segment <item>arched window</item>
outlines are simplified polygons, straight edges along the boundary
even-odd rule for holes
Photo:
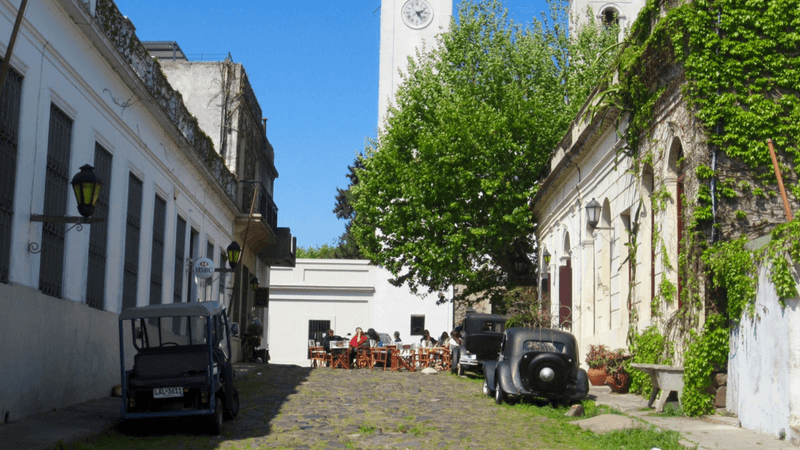
[[[620,16],[619,12],[616,8],[612,7],[608,7],[603,10],[600,15],[603,25],[607,27],[613,25],[619,25],[619,16]]]

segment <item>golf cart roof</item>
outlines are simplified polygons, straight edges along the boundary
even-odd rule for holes
[[[151,305],[126,309],[121,312],[119,320],[126,320],[142,318],[151,318],[177,316],[212,316],[220,313],[223,309],[221,302],[197,302]]]

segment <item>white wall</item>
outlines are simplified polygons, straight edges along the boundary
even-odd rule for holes
[[[13,421],[38,413],[85,401],[110,396],[112,386],[120,383],[118,314],[90,308],[86,304],[49,297],[36,290],[24,286],[0,284],[0,377],[3,381],[0,387],[0,417],[7,415]]]
[[[452,302],[436,306],[436,295],[420,298],[412,294],[405,288],[397,288],[388,283],[389,273],[383,269],[373,266],[364,260],[324,260],[298,259],[295,268],[276,267],[271,269],[270,302],[268,324],[268,336],[271,362],[278,364],[294,364],[307,366],[308,327],[310,320],[330,320],[332,328],[336,334],[344,337],[349,333],[354,333],[357,326],[365,330],[371,328],[390,334],[399,330],[403,339],[413,339],[409,336],[411,315],[424,315],[426,328],[436,335],[452,330]],[[447,299],[452,299],[452,289],[445,293]]]
[[[728,382],[726,403],[728,411],[737,414],[742,427],[775,436],[785,433],[786,438],[796,444],[800,441],[800,327],[796,326],[800,319],[800,298],[786,300],[786,309],[780,306],[775,288],[769,279],[768,268],[761,268],[759,272],[758,287],[755,309],[756,316],[751,318],[744,314],[738,327],[732,329],[730,337],[730,353],[728,365]]]
[[[121,308],[128,177],[130,171],[144,182],[139,251],[137,305],[149,304],[154,195],[158,194],[167,202],[161,302],[172,302],[176,239],[187,239],[192,226],[199,232],[199,255],[204,255],[207,241],[215,243],[214,261],[231,241],[236,208],[174,126],[153,110],[155,103],[143,92],[143,85],[130,86],[131,68],[113,66],[98,45],[106,39],[93,33],[92,20],[78,4],[79,0],[51,0],[29,3],[10,63],[23,77],[9,283],[0,285],[0,376],[4,380],[0,392],[0,417],[8,411],[11,420],[108,395],[112,387],[120,382],[117,315]],[[95,142],[101,143],[113,156],[111,180],[103,180],[110,193],[110,209],[107,220],[109,234],[105,284],[105,308],[101,311],[85,305],[90,225],[66,233],[62,298],[45,296],[38,291],[41,254],[29,252],[29,244],[41,244],[42,224],[29,221],[31,213],[42,214],[51,102],[55,104],[73,120],[71,148],[70,175],[78,172],[80,165],[93,163]],[[17,2],[0,1],[0,30],[11,30],[16,13]],[[175,226],[178,213],[187,221],[187,235],[176,238]],[[70,196],[66,215],[77,216],[75,200]],[[5,53],[9,34],[0,33],[0,52]],[[187,278],[185,274],[181,290],[185,298]],[[213,299],[219,294],[214,284]]]

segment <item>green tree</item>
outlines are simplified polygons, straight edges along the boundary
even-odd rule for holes
[[[335,253],[336,247],[328,244],[324,244],[320,246],[297,247],[296,258],[315,259],[335,259],[336,257]]]
[[[525,26],[512,22],[498,0],[486,0],[478,3],[462,2],[451,30],[439,36],[434,50],[409,59],[409,69],[378,139],[366,147],[363,170],[356,171],[360,182],[353,187],[355,218],[351,229],[367,258],[393,272],[395,285],[406,283],[415,292],[422,288],[432,292],[458,284],[467,286],[462,298],[478,292],[495,297],[508,285],[531,283],[534,271],[532,234],[535,222],[527,203],[537,190],[537,179],[549,157],[593,87],[610,62],[614,54],[602,51],[615,43],[618,30],[592,26],[583,27],[572,40],[567,35],[567,7],[560,2],[551,2],[550,15]]]
[[[347,189],[337,188],[336,202],[333,211],[337,218],[346,221],[344,233],[338,238],[336,247],[334,252],[335,258],[342,259],[364,259],[361,249],[352,233],[352,224],[355,217],[355,211],[352,205],[352,187],[358,184],[358,178],[357,171],[363,169],[363,164],[361,155],[357,155],[353,165],[348,166],[348,174],[349,184]]]

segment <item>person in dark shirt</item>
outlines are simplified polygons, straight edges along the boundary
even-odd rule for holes
[[[334,331],[332,329],[328,329],[324,337],[323,336],[322,344],[325,351],[329,353],[330,351],[330,342],[334,340],[339,340],[343,339],[340,336],[334,335]]]
[[[430,336],[430,332],[428,330],[424,330],[422,338],[420,339],[420,343],[424,345],[426,345],[424,342],[427,341],[427,347],[428,346],[433,346],[436,344],[436,340]]]

